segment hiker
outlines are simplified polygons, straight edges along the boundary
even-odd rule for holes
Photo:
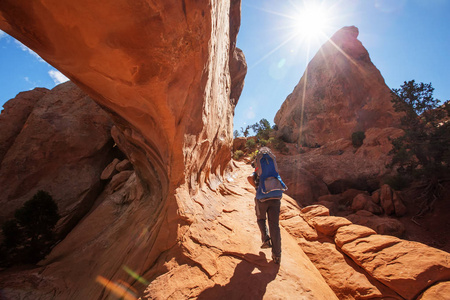
[[[281,238],[279,224],[280,207],[282,195],[287,188],[279,175],[275,157],[268,147],[262,147],[257,154],[252,165],[256,170],[248,177],[248,181],[256,188],[255,207],[258,227],[260,228],[262,243],[261,248],[272,248],[272,258],[275,264],[279,264],[281,260]],[[266,226],[266,216],[268,220],[269,233]]]

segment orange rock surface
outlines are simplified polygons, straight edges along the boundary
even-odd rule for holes
[[[379,71],[370,60],[369,54],[357,38],[359,33],[356,27],[352,26],[343,28],[334,34],[329,41],[322,46],[314,57],[309,63],[305,72],[299,83],[281,106],[275,117],[275,122],[278,126],[280,133],[286,140],[300,144],[322,145],[330,141],[335,141],[341,138],[350,139],[353,133],[357,131],[364,131],[373,127],[384,128],[398,124],[398,114],[394,112],[391,102],[390,91]]]
[[[363,299],[373,298],[410,299],[439,281],[450,280],[447,253],[416,243],[360,231],[350,236],[343,228],[353,226],[349,221],[330,216],[326,208],[318,206],[301,210],[294,199],[284,195],[281,210],[282,261],[279,266],[270,261],[270,249],[261,249],[259,232],[254,211],[254,190],[245,179],[252,169],[243,163],[230,162],[233,110],[240,92],[245,68],[242,54],[234,46],[239,23],[240,1],[134,1],[116,0],[107,2],[38,0],[32,2],[20,0],[5,0],[0,3],[0,28],[17,38],[59,69],[107,111],[115,123],[110,134],[135,168],[105,172],[106,187],[76,227],[34,268],[4,270],[0,275],[1,296],[6,298],[73,299],[121,298],[126,299],[222,299],[226,298],[273,299]],[[420,265],[414,250],[407,254],[401,247],[389,248],[402,243],[409,249],[418,249],[421,256],[431,252],[433,258]],[[369,107],[358,116],[369,116],[375,108]],[[446,287],[429,291],[438,295]],[[397,265],[408,270],[403,275]],[[377,248],[382,249],[382,255],[377,256]],[[347,39],[357,40],[352,33]]]

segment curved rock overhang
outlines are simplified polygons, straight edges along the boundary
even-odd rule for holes
[[[230,158],[230,148],[232,136],[232,117],[243,79],[241,66],[239,82],[234,84],[230,71],[230,65],[236,64],[235,45],[240,22],[240,1],[145,1],[141,0],[131,1],[122,0],[108,1],[28,1],[7,0],[0,2],[0,28],[20,41],[62,72],[86,92],[112,116],[116,124],[115,139],[133,163],[141,179],[155,198],[164,199],[186,180],[193,191],[212,174],[221,175]],[[241,59],[240,65],[245,67],[245,62]],[[233,100],[229,97],[233,89]]]

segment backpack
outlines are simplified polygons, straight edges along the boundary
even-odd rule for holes
[[[266,147],[262,147],[259,151],[255,159],[255,164],[256,172],[259,177],[259,183],[256,194],[256,199],[263,201],[273,199],[281,199],[283,192],[287,190],[287,187],[284,183],[279,175],[275,155]]]

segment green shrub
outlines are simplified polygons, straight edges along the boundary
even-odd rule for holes
[[[284,141],[278,138],[275,138],[272,142],[272,144],[274,148],[282,153],[288,154],[289,152],[289,150]]]
[[[260,146],[263,146],[261,147],[266,146],[267,146],[268,142],[268,140],[262,139],[259,141]]]
[[[244,152],[241,150],[236,150],[233,155],[233,159],[238,160],[244,156]]]
[[[15,219],[5,222],[2,227],[4,236],[4,240],[2,246],[2,252],[6,253],[6,261],[1,261],[1,265],[13,263],[35,263],[45,257],[49,252],[54,242],[53,234],[53,230],[60,217],[58,213],[58,209],[57,205],[48,193],[40,190],[28,201],[20,208],[15,211]]]
[[[250,138],[250,140],[249,138],[246,142],[246,146],[245,146],[248,151],[252,151],[254,150],[256,146],[256,142],[255,140]]]
[[[255,150],[255,151],[249,154],[249,158],[253,161],[258,153],[258,150]]]
[[[352,143],[355,148],[360,148],[358,147],[362,146],[363,142],[365,138],[366,137],[364,132],[362,131],[357,131],[352,134]]]

